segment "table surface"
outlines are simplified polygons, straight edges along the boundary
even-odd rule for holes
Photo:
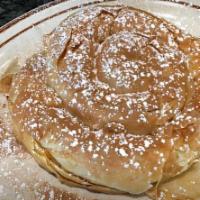
[[[54,0],[0,0],[0,26],[1,26],[13,19],[23,14],[28,11],[37,7],[38,6],[49,2]]]

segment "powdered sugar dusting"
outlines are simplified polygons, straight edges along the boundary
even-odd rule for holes
[[[103,171],[108,178],[114,164],[121,173],[128,172],[125,170],[132,170],[134,176],[126,179],[130,181],[134,180],[143,173],[146,181],[142,186],[140,193],[150,188],[152,182],[159,181],[168,158],[173,157],[168,163],[174,166],[183,165],[173,158],[176,152],[188,148],[187,152],[197,154],[198,144],[196,143],[196,150],[191,150],[189,145],[197,129],[196,125],[199,120],[199,110],[194,108],[200,106],[197,100],[199,89],[195,83],[199,83],[199,70],[194,69],[197,61],[193,62],[193,54],[199,54],[199,45],[175,27],[165,21],[145,12],[125,7],[108,8],[99,7],[85,10],[65,20],[46,40],[46,52],[35,57],[17,76],[15,83],[17,87],[13,89],[17,97],[12,106],[13,118],[24,134],[29,133],[36,140],[40,141],[43,147],[61,156],[65,155],[74,162],[80,155],[80,165],[83,171],[76,171],[78,167],[67,166],[69,171],[77,173],[85,178],[102,185],[113,186],[110,181],[105,182],[101,176],[96,180],[96,171]],[[114,187],[118,189],[121,181],[118,177],[112,176],[116,178]],[[188,39],[193,45],[193,52],[189,51],[187,47]],[[126,191],[130,192],[135,189],[126,187]],[[116,160],[116,163],[112,164],[110,160]],[[181,144],[182,138],[185,143]]]

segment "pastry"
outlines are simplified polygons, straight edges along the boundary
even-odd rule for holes
[[[184,173],[162,184],[155,190],[150,191],[148,192],[149,196],[153,199],[170,200],[198,200],[200,196],[199,186],[200,186],[199,178],[200,174],[200,166],[199,162],[197,162],[188,170]]]
[[[0,96],[0,200],[14,200],[12,199],[20,200],[82,200],[90,200],[95,199],[85,194],[85,197],[70,189],[66,186],[60,183],[57,179],[37,165],[37,164],[29,153],[25,149],[24,147],[17,142],[12,130],[11,120],[9,112],[7,105],[7,100],[5,95],[1,93]]]
[[[42,166],[59,178],[62,182],[100,192],[119,194],[127,193],[134,194],[140,194],[158,186],[162,182],[175,178],[189,169],[198,160],[200,151],[199,108],[200,102],[198,97],[199,69],[199,49],[200,43],[197,39],[185,34],[180,30],[166,21],[141,10],[128,7],[117,7],[93,7],[79,12],[67,18],[51,33],[44,38],[44,50],[30,58],[13,79],[9,95],[9,109],[11,114],[13,130],[17,138],[27,149],[38,162]]]

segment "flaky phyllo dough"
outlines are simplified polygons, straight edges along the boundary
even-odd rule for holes
[[[9,108],[12,118],[14,132],[17,138],[43,167],[53,173],[63,182],[95,191],[107,193],[123,193],[136,194],[147,193],[154,199],[191,199],[196,200],[200,199],[199,186],[200,168],[198,162],[200,152],[200,40],[184,33],[173,25],[146,12],[128,7],[92,7],[70,16],[65,20],[51,33],[44,37],[44,50],[30,58],[27,62],[13,78],[9,94]]]

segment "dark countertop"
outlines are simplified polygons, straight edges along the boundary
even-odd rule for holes
[[[13,19],[38,6],[48,2],[52,1],[54,0],[0,0],[0,26],[1,26]]]

